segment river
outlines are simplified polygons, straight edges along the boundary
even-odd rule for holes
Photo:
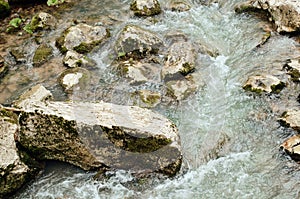
[[[160,105],[154,109],[174,121],[178,127],[182,143],[184,158],[184,169],[177,177],[163,180],[153,179],[152,186],[137,190],[125,184],[133,179],[128,172],[119,171],[111,178],[101,181],[93,181],[94,172],[85,172],[72,166],[54,162],[49,162],[44,173],[14,197],[16,199],[33,198],[49,199],[82,198],[88,199],[107,198],[181,198],[252,198],[275,198],[279,199],[300,198],[300,175],[299,166],[279,151],[279,146],[283,140],[295,132],[281,127],[276,120],[286,108],[298,106],[295,100],[300,90],[298,85],[292,83],[279,95],[257,95],[246,92],[241,88],[248,76],[268,72],[287,80],[287,76],[282,70],[282,66],[285,60],[298,55],[296,42],[288,37],[274,33],[267,43],[260,48],[256,48],[264,33],[261,28],[264,23],[259,19],[253,16],[245,14],[235,14],[234,5],[242,0],[225,0],[206,6],[194,0],[190,2],[192,6],[191,10],[179,13],[165,10],[157,19],[156,24],[141,18],[129,17],[128,12],[130,0],[102,1],[93,0],[78,2],[70,11],[64,14],[65,18],[76,18],[84,20],[84,17],[94,17],[95,21],[103,15],[110,14],[121,19],[120,24],[111,27],[112,35],[120,30],[125,24],[136,24],[164,36],[169,31],[181,30],[194,42],[203,43],[218,52],[217,56],[213,57],[199,53],[196,68],[197,82],[201,85],[195,94],[177,104]],[[97,63],[98,69],[93,71],[94,75],[100,77],[101,84],[90,89],[95,90],[95,95],[88,97],[84,100],[99,100],[98,92],[103,91],[103,87],[108,86],[113,89],[106,92],[116,93],[106,101],[124,104],[132,104],[127,94],[136,88],[125,84],[108,69],[112,61],[107,58],[110,52],[109,43],[90,55]],[[162,85],[145,84],[144,88],[159,89]],[[85,94],[75,93],[73,98],[82,99]],[[61,93],[53,87],[53,91],[57,96]],[[218,152],[210,150],[217,147]],[[162,8],[166,2],[161,1]],[[112,37],[111,42],[116,38]]]

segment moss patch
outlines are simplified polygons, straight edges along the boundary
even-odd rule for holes
[[[33,65],[36,66],[40,65],[45,62],[52,56],[53,52],[53,51],[52,47],[46,44],[43,44],[39,46],[36,51],[33,58]]]
[[[6,17],[10,14],[10,7],[8,3],[3,0],[0,0],[0,19]]]

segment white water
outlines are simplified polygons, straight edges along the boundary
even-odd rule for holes
[[[295,52],[294,42],[289,38],[273,34],[271,38],[266,45],[259,49],[254,48],[259,43],[263,33],[260,29],[260,21],[251,16],[237,15],[233,12],[233,6],[237,1],[221,1],[220,4],[214,4],[210,6],[202,6],[194,2],[193,7],[190,11],[183,13],[177,13],[166,11],[156,24],[143,23],[141,19],[134,18],[128,19],[130,23],[138,24],[162,35],[172,30],[180,30],[187,34],[190,39],[196,42],[203,43],[219,52],[219,56],[215,58],[199,54],[197,70],[198,81],[203,83],[196,94],[176,106],[166,107],[162,106],[157,110],[171,119],[177,124],[181,136],[184,155],[184,166],[188,169],[176,178],[154,182],[152,187],[142,191],[136,191],[126,187],[124,183],[132,179],[128,173],[119,171],[116,176],[104,181],[96,181],[92,180],[93,173],[88,173],[66,166],[50,166],[47,172],[15,198],[131,198],[247,198],[299,198],[300,188],[299,183],[300,171],[293,169],[295,164],[279,154],[278,147],[284,136],[284,132],[276,121],[276,112],[272,112],[269,101],[276,103],[276,99],[267,96],[255,98],[242,90],[242,84],[250,74],[254,74],[266,71],[271,71],[283,78],[280,65]],[[105,73],[109,61],[103,61],[103,57],[108,55],[107,50],[93,57],[99,60],[98,64],[100,69],[99,75]],[[211,144],[223,138],[227,140],[225,145],[217,155],[209,155],[212,149]],[[105,80],[109,81],[115,77],[106,75]],[[120,4],[128,5],[129,1],[120,1]]]

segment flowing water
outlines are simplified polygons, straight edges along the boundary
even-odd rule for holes
[[[295,104],[284,100],[293,99],[299,90],[298,86],[292,84],[283,92],[284,98],[277,95],[254,95],[243,91],[242,86],[248,76],[268,72],[286,80],[287,77],[282,70],[282,65],[286,59],[297,56],[296,43],[287,37],[273,33],[269,41],[260,48],[256,48],[264,33],[261,29],[262,21],[252,16],[235,14],[233,10],[235,4],[242,1],[234,0],[223,1],[207,6],[201,5],[200,2],[191,1],[192,10],[181,13],[166,11],[157,18],[156,24],[148,20],[129,16],[126,12],[129,8],[130,1],[100,1],[92,0],[88,2],[82,1],[67,13],[65,18],[74,18],[87,15],[96,19],[103,15],[110,13],[116,17],[122,15],[119,25],[111,27],[112,35],[117,32],[127,23],[137,24],[160,35],[164,35],[172,31],[179,30],[183,32],[195,43],[204,44],[219,53],[215,58],[199,53],[195,75],[197,83],[201,85],[195,95],[177,104],[161,105],[154,110],[166,116],[175,122],[178,127],[182,142],[184,158],[184,169],[177,177],[165,180],[153,179],[153,185],[145,189],[137,190],[125,184],[133,179],[128,172],[119,171],[109,179],[101,181],[92,180],[94,172],[85,172],[71,166],[57,163],[49,163],[44,174],[18,194],[15,198],[125,198],[281,198],[300,198],[300,172],[296,163],[279,153],[279,146],[282,141],[293,132],[280,127],[276,120],[283,110]],[[108,92],[122,92],[123,98],[111,97],[105,101],[132,104],[126,93],[139,88],[130,87],[108,69],[112,61],[108,57],[111,52],[109,43],[89,56],[97,61],[98,69],[94,71],[95,75],[102,78],[97,79],[98,85],[92,88],[94,95],[87,96],[87,100],[97,100],[101,99],[97,94],[104,87],[114,88]],[[158,84],[144,84],[144,88],[159,90],[163,86]],[[83,98],[84,94],[76,93],[73,98]],[[163,7],[165,2],[161,1]]]

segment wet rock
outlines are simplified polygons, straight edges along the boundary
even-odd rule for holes
[[[288,60],[284,67],[287,71],[287,75],[288,74],[290,75],[292,80],[296,82],[300,82],[300,64],[299,59],[290,59],[292,60]]]
[[[246,82],[243,87],[245,90],[254,92],[259,93],[265,92],[270,93],[279,93],[285,86],[285,84],[276,77],[271,75],[265,74],[267,75],[262,75],[250,76]]]
[[[0,19],[6,17],[10,14],[10,7],[7,1],[5,0],[0,0]]]
[[[124,27],[124,28],[119,34],[119,35],[114,47],[116,53],[118,57],[132,57],[134,58],[139,57],[144,57],[146,54],[151,53],[157,53],[159,49],[163,46],[163,41],[154,33],[134,25],[128,25]]]
[[[128,78],[131,79],[130,84],[135,85],[147,82],[159,82],[160,80],[160,76],[159,74],[161,69],[159,65],[154,63],[147,63],[140,61],[128,60],[122,62],[118,64],[118,69],[122,74],[123,75]]]
[[[72,68],[64,71],[59,77],[59,82],[66,92],[71,93],[75,90],[81,90],[85,88],[88,83],[90,79],[90,74],[88,70],[81,68]]]
[[[21,47],[14,47],[16,48],[12,48],[10,51],[10,55],[12,56],[16,63],[25,63],[27,61],[26,54],[24,51],[25,50]]]
[[[31,21],[26,27],[27,31],[30,31],[35,32],[40,30],[44,30],[53,29],[56,27],[57,21],[55,17],[47,13],[43,12],[40,12],[34,16],[33,17],[31,20]]]
[[[300,135],[294,135],[283,142],[280,146],[281,150],[282,149],[289,155],[294,159],[298,161],[300,160]]]
[[[162,79],[167,80],[169,80],[181,78],[194,71],[195,69],[196,54],[194,46],[190,42],[186,42],[182,41],[184,42],[177,42],[171,45],[171,46],[168,51],[167,55],[166,60],[163,67],[161,72],[162,76]]]
[[[136,102],[135,100],[134,104],[140,106],[138,107],[148,108],[152,108],[157,106],[161,101],[161,94],[158,92],[147,90],[140,90],[133,93],[134,97],[137,97]]]
[[[33,59],[33,66],[39,66],[46,62],[53,54],[53,48],[49,45],[44,43],[39,46],[35,52]]]
[[[285,112],[279,120],[279,121],[282,125],[290,127],[297,131],[300,131],[300,111],[298,110],[293,110]]]
[[[20,188],[27,182],[35,176],[39,170],[41,165],[36,162],[35,160],[30,157],[24,152],[20,152],[15,141],[18,131],[18,116],[12,112],[0,107],[0,196],[1,198],[13,193]]]
[[[8,66],[5,62],[4,58],[0,55],[0,81],[2,77],[3,79],[3,77],[8,71]]]
[[[187,11],[191,9],[191,5],[185,0],[168,0],[167,5],[167,9],[174,11],[182,12]]]
[[[18,140],[21,145],[33,154],[40,159],[52,159],[67,162],[80,167],[86,170],[107,168],[129,170],[133,172],[142,172],[146,171],[157,172],[172,176],[178,172],[181,166],[182,159],[179,135],[176,126],[168,119],[156,113],[149,110],[133,106],[124,106],[101,102],[97,103],[79,102],[56,102],[54,101],[38,102],[34,99],[32,103],[20,103],[14,104],[19,107],[23,104],[22,111],[19,118],[20,127]]]
[[[167,91],[168,94],[173,97],[177,100],[180,101],[186,99],[189,95],[193,93],[197,90],[197,86],[190,76],[189,78],[185,78],[180,80],[175,80],[169,81],[166,83]]]
[[[300,3],[299,1],[287,0],[276,0],[278,1],[270,0],[250,0],[246,2],[241,4],[240,4],[236,7],[236,11],[238,12],[253,11],[261,10],[265,11],[269,13],[271,17],[271,20],[274,21],[274,22],[277,27],[277,31],[280,32],[292,32],[299,31],[300,29]]]
[[[161,8],[158,0],[133,0],[131,3],[130,8],[134,13],[135,15],[140,16],[151,16],[156,15],[160,13],[161,13]]]
[[[71,68],[80,67],[91,67],[96,64],[90,59],[89,59],[84,55],[78,53],[74,51],[68,51],[63,59],[63,64]]]
[[[80,23],[65,30],[62,34],[56,41],[56,45],[62,53],[65,53],[70,50],[73,50],[77,52],[82,54],[90,52],[95,47],[101,44],[104,40],[110,36],[109,32],[105,27],[101,26],[91,26],[86,24]]]

